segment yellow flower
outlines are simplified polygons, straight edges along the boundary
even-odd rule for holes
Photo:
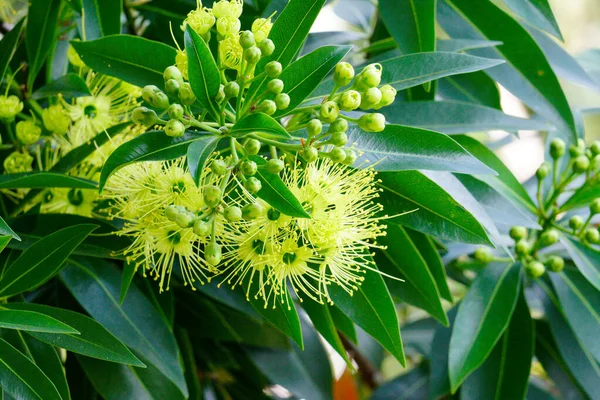
[[[22,111],[24,105],[18,97],[14,95],[6,96],[8,95],[0,95],[0,120],[6,122],[12,122],[17,114]]]
[[[41,206],[41,213],[54,213],[73,214],[88,217],[94,216],[94,209],[99,196],[97,189],[60,188],[51,188],[44,196]],[[84,162],[71,171],[70,175],[85,179],[97,181],[99,177],[100,170],[99,169]]]
[[[212,9],[214,16],[218,18],[223,17],[229,17],[238,18],[241,16],[243,9],[243,0],[221,0],[214,3]]]
[[[188,60],[186,52],[181,50],[178,50],[176,54],[176,58],[175,63],[177,67],[181,72],[185,80],[188,80]]]
[[[16,135],[19,141],[25,145],[32,144],[38,141],[40,137],[42,129],[32,120],[26,120],[24,121],[19,121],[16,125]]]
[[[231,35],[227,37],[223,40],[219,42],[219,56],[221,64],[224,68],[232,69],[240,71],[241,63],[243,56],[243,49],[240,44],[239,35]]]
[[[266,18],[257,18],[253,23],[251,29],[254,35],[256,42],[259,43],[268,37],[271,29],[273,25],[270,18],[264,19]]]
[[[198,8],[188,13],[187,17],[184,21],[183,26],[184,30],[186,25],[190,25],[193,30],[200,35],[204,35],[209,32],[215,23],[216,19],[214,14],[213,16],[213,10],[205,7],[202,7],[201,3],[198,3]]]
[[[32,171],[32,167],[33,157],[28,153],[16,151],[7,156],[3,163],[4,168],[6,173],[15,173],[28,172]]]
[[[42,119],[45,127],[50,131],[55,134],[60,135],[65,134],[68,130],[70,122],[70,119],[65,109],[59,104],[50,106],[42,111]]]

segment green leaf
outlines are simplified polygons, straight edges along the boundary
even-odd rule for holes
[[[104,36],[121,34],[121,23],[122,1],[118,0],[82,0],[82,23],[82,36],[83,40],[88,41],[97,39]]]
[[[423,309],[443,324],[448,326],[448,320],[442,305],[440,293],[425,260],[404,228],[390,222],[387,226],[386,236],[380,238],[379,243],[388,248],[382,250],[383,256],[375,259],[379,269],[389,275],[396,276],[406,281],[403,282],[388,280],[387,285],[393,297],[397,297],[402,300]]]
[[[382,181],[378,184],[384,189],[380,199],[386,213],[391,215],[409,212],[407,214],[396,217],[391,221],[421,232],[449,240],[477,244],[489,244],[490,240],[484,228],[478,220],[439,185],[420,172],[416,171],[380,172],[377,177]]]
[[[27,86],[31,94],[35,78],[41,69],[53,46],[56,34],[56,29],[58,25],[58,17],[61,0],[31,0],[29,4],[26,29],[25,41],[28,60],[28,73]]]
[[[54,384],[49,379],[31,360],[17,350],[7,342],[0,338],[0,386],[7,392],[14,397],[20,399],[62,400],[61,396]]]
[[[205,138],[207,134],[199,134],[196,132],[187,131],[182,137],[172,137],[168,136],[162,131],[149,131],[133,139],[126,142],[113,151],[106,161],[103,167],[100,178],[100,191],[104,188],[107,180],[111,175],[119,169],[125,166],[136,162],[169,160],[185,156],[189,145],[195,141]]]
[[[461,101],[471,103],[475,103],[500,110],[502,110],[499,90],[495,81],[483,71],[477,71],[472,73],[443,78],[437,81],[437,92],[443,99]]]
[[[16,240],[20,241],[21,239],[11,228],[0,216],[0,234],[3,236],[9,236],[16,239]],[[8,242],[4,244],[6,245]]]
[[[449,373],[452,391],[455,392],[464,380],[485,361],[488,356],[508,325],[517,301],[521,280],[521,264],[503,264],[495,263],[487,266],[485,270],[481,272],[462,301],[459,307],[450,342],[449,363]]]
[[[7,297],[33,289],[48,280],[58,272],[67,258],[84,239],[99,226],[88,224],[86,225],[78,225],[62,229],[37,241],[24,251],[4,272],[0,281],[0,296]]]
[[[43,98],[57,96],[60,94],[66,98],[73,97],[91,96],[90,92],[84,80],[74,73],[70,73],[60,78],[49,83],[34,92],[31,99],[37,100]]]
[[[338,63],[347,55],[352,46],[323,46],[300,58],[285,69],[279,77],[285,83],[284,91],[289,95],[291,100],[288,108],[284,110],[278,111],[274,114],[275,118],[291,113],[297,107],[318,87],[321,82],[334,67]]]
[[[9,303],[2,306],[9,309],[35,312],[43,314],[65,323],[77,330],[79,334],[75,335],[67,334],[51,334],[35,332],[29,332],[30,335],[41,341],[56,347],[60,347],[72,352],[116,363],[128,364],[142,367],[146,366],[132,354],[127,347],[116,338],[98,322],[82,314],[67,310],[38,304],[26,303]]]
[[[575,191],[575,192],[560,208],[560,212],[568,211],[573,209],[587,207],[595,199],[600,197],[600,180],[596,180],[585,184]]]
[[[472,374],[466,380],[461,388],[461,400],[498,399],[524,400],[526,396],[534,348],[535,339],[533,321],[530,315],[528,306],[523,293],[521,293],[509,324],[504,334],[492,352],[482,365]]]
[[[564,311],[564,315],[576,336],[591,354],[600,362],[600,343],[597,339],[598,332],[600,332],[600,292],[586,280],[584,276],[575,269],[566,268],[563,272],[556,274],[548,274],[554,287],[561,306]]]
[[[122,306],[119,306],[120,284],[120,272],[107,262],[97,259],[88,259],[87,262],[72,261],[68,267],[61,272],[61,278],[69,290],[77,300],[91,316],[101,323],[120,340],[136,352],[146,364],[151,364],[176,385],[183,395],[187,396],[187,388],[179,360],[180,356],[176,341],[166,322],[158,313],[149,301],[135,285],[131,286]]]
[[[244,117],[236,123],[231,129],[230,134],[235,137],[243,137],[254,132],[260,133],[269,138],[282,139],[286,140],[290,138],[290,135],[281,124],[271,117],[263,113],[254,113]]]
[[[375,266],[371,259],[369,269],[365,269],[364,281],[351,295],[337,285],[333,285],[328,289],[334,304],[357,324],[374,338],[404,366],[405,360],[398,320],[393,301],[381,275],[376,271]]]
[[[31,311],[2,309],[0,306],[0,328],[47,333],[80,334],[77,330],[58,320],[47,315]]]
[[[591,248],[575,239],[573,239],[567,236],[562,236],[560,240],[563,245],[566,249],[571,258],[579,270],[588,281],[598,290],[600,290],[600,252]]]
[[[563,41],[559,26],[553,14],[548,0],[503,0],[504,4],[524,19],[526,23],[550,34]]]
[[[429,369],[426,362],[421,362],[409,371],[390,381],[376,388],[369,400],[404,400],[427,399],[429,390]]]
[[[163,72],[169,66],[175,63],[176,49],[162,43],[149,40],[141,37],[128,35],[112,35],[92,41],[72,41],[71,44],[85,63],[95,71],[121,79],[131,84],[141,87],[148,85],[164,86]]]
[[[256,195],[274,208],[287,215],[299,218],[310,218],[310,216],[304,209],[299,201],[279,176],[270,172],[263,168],[258,168],[257,172],[255,176],[260,180],[262,185],[261,189]],[[259,166],[264,166],[267,161],[258,156],[250,156],[249,158]]]
[[[496,41],[481,40],[461,39],[452,39],[442,40],[438,39],[436,43],[436,47],[438,51],[443,52],[460,52],[474,49],[490,47],[495,47],[502,44],[502,42]]]
[[[119,304],[122,305],[125,298],[130,287],[136,272],[136,267],[135,263],[131,262],[125,262],[124,265],[122,275],[120,293]]]
[[[356,329],[354,324],[352,320],[337,307],[334,305],[329,305],[329,310],[336,327],[339,332],[343,333],[344,336],[351,341],[356,344],[358,343],[358,339]]]
[[[25,18],[22,18],[9,32],[5,34],[0,42],[0,81],[2,81],[7,68],[16,50],[23,27],[24,26]]]
[[[449,327],[438,325],[434,333],[431,345],[430,390],[430,399],[435,400],[445,397],[450,393],[450,383],[448,369],[449,349],[452,331],[454,327],[458,307],[455,307],[448,312],[448,318],[450,323]]]
[[[72,176],[50,172],[24,172],[26,173],[5,174],[0,176],[0,189],[13,189],[26,188],[30,189],[43,188],[68,188],[91,189],[97,189],[97,183],[89,180]]]
[[[477,104],[451,100],[444,101],[424,101],[396,102],[390,106],[384,108],[380,111],[385,115],[388,123],[399,124],[431,130],[447,134],[455,134],[496,130],[552,130],[552,125],[542,120],[518,118],[508,115],[497,109]]]
[[[435,0],[420,1],[404,0],[383,0],[379,2],[379,14],[383,22],[403,54],[426,52],[430,52],[435,50],[436,41],[435,36]]]
[[[193,178],[196,185],[200,185],[200,179],[206,162],[217,146],[222,137],[218,136],[205,135],[198,140],[190,144],[187,150],[187,163],[190,173]]]
[[[0,236],[0,253],[4,250],[12,238],[12,236],[8,235],[3,235],[5,236]],[[1,271],[0,273],[1,275]]]
[[[469,0],[448,0],[449,4],[457,11],[471,22],[484,37],[489,40],[497,40],[504,43],[496,49],[506,58],[509,65],[517,69],[520,73],[538,93],[551,107],[554,113],[571,133],[570,140],[577,140],[577,130],[574,118],[568,103],[556,76],[542,51],[526,30],[516,21],[490,1],[478,2],[474,3]]]
[[[366,134],[357,126],[351,126],[347,131],[348,143],[353,143],[355,148],[361,153],[356,162],[357,165],[367,161],[373,163],[373,169],[380,171],[389,171],[412,170],[420,169],[455,172],[473,174],[493,174],[494,171],[478,160],[449,136],[436,132],[398,125],[387,125],[382,132],[375,134]]]
[[[211,52],[204,40],[188,25],[185,32],[184,40],[188,61],[188,69],[189,81],[193,91],[200,104],[217,120],[219,116],[214,99],[218,93],[221,82],[220,74]]]

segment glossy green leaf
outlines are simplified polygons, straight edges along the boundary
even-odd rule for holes
[[[358,339],[357,335],[356,328],[352,320],[337,307],[334,305],[329,305],[329,310],[332,318],[338,331],[342,333],[345,337],[357,345]]]
[[[4,250],[12,238],[12,236],[8,235],[2,235],[4,236],[0,236],[0,253]],[[1,271],[0,273],[1,275]]]
[[[4,340],[0,338],[0,386],[11,395],[18,399],[62,400],[61,396],[54,384],[49,379],[32,361]]]
[[[429,399],[436,400],[446,397],[450,392],[450,383],[448,369],[449,350],[450,342],[458,307],[455,307],[448,312],[448,317],[450,324],[449,328],[439,325],[435,330],[431,344],[431,354],[430,383],[429,387],[430,393]]]
[[[452,392],[455,392],[465,379],[484,362],[508,325],[517,301],[521,280],[521,264],[505,264],[495,263],[487,266],[485,270],[481,272],[462,301],[459,307],[450,342],[449,365],[449,374]]]
[[[443,52],[457,52],[466,51],[474,49],[499,46],[503,42],[495,41],[482,40],[460,39],[450,39],[442,40],[438,39],[436,43],[436,47],[438,51]]]
[[[310,299],[308,299],[302,302],[302,307],[308,315],[315,328],[325,339],[339,355],[343,358],[347,365],[352,365],[340,338],[332,316],[330,310],[330,306],[326,304],[320,304]]]
[[[373,164],[374,169],[380,171],[392,171],[424,169],[428,170],[447,171],[472,174],[494,174],[494,171],[478,160],[450,137],[441,133],[399,125],[387,125],[384,131],[374,134],[366,134],[357,126],[350,127],[347,132],[349,143],[353,143],[355,148],[361,152],[356,162],[357,165],[367,161]]]
[[[265,201],[274,208],[287,215],[300,218],[310,218],[310,216],[304,209],[299,201],[279,176],[270,172],[263,168],[259,168],[255,176],[260,180],[262,185],[261,189],[256,195]],[[256,156],[252,156],[249,158],[259,166],[263,166],[267,163],[263,158]]]
[[[507,6],[522,18],[529,24],[556,37],[561,40],[563,40],[558,24],[553,14],[548,0],[502,0]]]
[[[68,188],[91,189],[97,189],[97,183],[89,180],[72,176],[49,172],[24,172],[26,173],[5,174],[0,176],[0,189],[13,189],[26,188],[30,189],[43,188]]]
[[[190,144],[187,150],[187,157],[186,159],[189,171],[193,178],[196,185],[200,185],[200,179],[207,160],[216,148],[222,137],[217,136],[206,135]]]
[[[190,336],[187,330],[181,328],[176,330],[176,336],[182,353],[182,357],[184,365],[185,375],[189,391],[189,399],[199,399],[202,394],[202,389],[198,377],[198,369],[196,363],[192,341],[190,340]]]
[[[119,307],[120,287],[120,272],[110,264],[97,259],[88,259],[86,263],[72,261],[68,267],[61,272],[61,278],[69,290],[88,313],[103,325],[120,340],[136,352],[146,364],[151,364],[176,385],[183,395],[187,395],[187,388],[179,360],[180,356],[176,341],[166,322],[157,312],[150,302],[136,286],[131,286],[123,304]]]
[[[119,304],[122,305],[125,298],[130,287],[136,272],[136,266],[134,262],[125,262],[123,268],[121,283],[120,293]]]
[[[37,75],[40,71],[53,46],[56,36],[56,32],[58,24],[58,18],[61,0],[31,0],[29,6],[27,20],[25,40],[28,62],[28,72],[27,87],[32,90],[34,81]]]
[[[419,171],[381,172],[378,177],[381,181],[380,185],[384,190],[380,197],[380,201],[383,205],[385,213],[391,215],[406,213],[393,219],[394,222],[421,232],[453,241],[458,241],[477,244],[489,244],[490,240],[484,228],[471,212],[467,210],[440,186]]]
[[[459,101],[425,101],[397,102],[380,110],[385,115],[388,123],[399,124],[431,130],[448,134],[455,134],[496,130],[549,130],[553,128],[551,124],[541,120],[527,119],[510,116],[497,109],[476,104]]]
[[[11,228],[0,216],[0,234],[3,236],[9,236],[16,239],[16,240],[20,241],[21,239]]]
[[[126,142],[113,151],[106,161],[101,172],[100,183],[100,191],[104,188],[107,180],[111,175],[119,169],[127,165],[138,162],[147,161],[157,161],[175,159],[186,155],[189,145],[197,140],[202,139],[207,135],[189,131],[180,137],[169,137],[162,131],[149,131],[131,140]]]
[[[365,268],[364,281],[351,295],[340,287],[333,285],[328,289],[332,299],[337,307],[374,338],[403,365],[405,365],[405,358],[400,333],[399,324],[394,305],[389,292],[381,275],[376,271]],[[372,260],[369,268],[376,268]]]
[[[595,199],[600,197],[600,180],[596,180],[586,184],[582,186],[578,189],[575,192],[560,208],[561,211],[567,211],[578,208],[588,207],[591,202]]]
[[[31,311],[3,309],[0,306],[0,328],[21,330],[26,331],[48,333],[76,334],[80,333],[77,330],[58,320],[47,315]]]
[[[583,275],[596,289],[600,290],[600,252],[591,248],[577,240],[563,235],[560,240],[575,264],[579,270]]]
[[[289,107],[284,110],[278,111],[274,114],[275,118],[291,113],[299,105],[318,87],[321,82],[334,67],[339,62],[347,55],[352,46],[323,46],[300,58],[285,69],[279,77],[284,83],[284,91],[289,95],[291,100]]]
[[[419,232],[407,229],[407,233],[414,244],[425,261],[434,279],[441,296],[449,302],[453,301],[451,293],[448,285],[445,268],[438,250],[430,237]]]
[[[72,41],[71,44],[85,63],[95,71],[121,79],[136,86],[155,85],[159,87],[164,87],[163,73],[167,66],[173,65],[175,61],[176,51],[173,47],[137,36],[125,35],[112,35],[92,41]]]
[[[57,96],[60,94],[67,98],[72,97],[91,96],[90,92],[84,80],[74,73],[70,73],[60,78],[49,83],[37,90],[32,95],[32,99],[37,100],[43,98]]]
[[[461,400],[500,399],[522,400],[526,397],[534,348],[534,327],[524,295],[521,293],[508,327],[492,352],[482,365],[466,379],[461,388]]]
[[[370,398],[370,400],[403,400],[428,399],[429,374],[428,367],[426,362],[422,362],[414,367],[408,372],[403,374],[396,378],[377,387]]]
[[[0,42],[0,81],[2,81],[7,68],[17,48],[20,36],[24,26],[25,18],[22,18],[9,32],[5,34]]]
[[[470,103],[474,103],[500,110],[502,110],[500,102],[500,93],[496,82],[484,71],[477,71],[472,73],[447,77],[437,81],[437,94],[444,99],[460,101]]]
[[[146,366],[132,354],[129,349],[99,323],[85,315],[72,311],[38,304],[26,303],[8,303],[3,307],[13,310],[20,310],[41,313],[65,323],[77,330],[79,334],[75,335],[67,334],[51,334],[35,332],[28,333],[37,339],[54,346],[63,348],[72,352],[116,363],[128,364],[142,367]]]
[[[58,272],[67,258],[75,249],[98,225],[77,225],[62,229],[37,241],[24,251],[4,272],[0,281],[0,296],[5,297],[10,296],[30,290],[45,282]]]
[[[188,69],[189,81],[193,91],[200,104],[217,120],[218,115],[216,103],[214,98],[217,96],[221,82],[219,71],[211,52],[204,40],[192,29],[190,25],[187,25],[184,37],[186,51],[188,62]]]
[[[254,132],[259,133],[268,138],[283,139],[285,140],[290,138],[290,135],[281,124],[271,117],[263,113],[253,113],[243,118],[237,122],[235,124],[231,129],[230,134],[235,137],[244,137],[244,136]]]
[[[121,29],[122,0],[82,0],[82,24],[82,39],[88,41],[97,39],[103,36],[121,34]]]

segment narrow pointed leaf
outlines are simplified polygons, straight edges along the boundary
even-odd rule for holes
[[[0,189],[15,189],[64,188],[97,189],[97,183],[89,180],[67,175],[49,172],[26,172],[24,173],[5,174],[0,177]]]
[[[0,234],[4,236],[9,236],[19,241],[21,240],[19,236],[15,233],[5,221],[0,217]]]
[[[403,54],[426,52],[434,51],[436,42],[435,37],[435,0],[418,1],[406,0],[383,0],[379,2],[379,8],[380,16],[391,35],[394,39]]]
[[[78,334],[79,332],[75,329],[64,323],[54,318],[41,313],[30,311],[4,309],[0,308],[0,328],[10,329],[14,329],[33,332],[72,334]]]
[[[91,96],[90,92],[84,80],[74,73],[70,73],[60,78],[49,83],[34,92],[32,98],[36,100],[43,98],[57,96],[60,94],[67,98],[72,97]]]
[[[83,40],[94,40],[104,36],[120,34],[121,30],[122,1],[118,0],[82,0],[82,26],[84,29],[83,36]]]
[[[2,81],[7,68],[16,50],[24,24],[26,18],[22,18],[9,32],[5,34],[0,42],[0,81]]]
[[[567,250],[568,253],[579,270],[588,281],[591,284],[598,290],[600,290],[600,252],[591,248],[575,239],[563,235],[560,240]]]
[[[124,264],[121,281],[120,295],[119,304],[122,305],[125,298],[133,280],[136,271],[136,267],[135,263],[131,262],[125,262]]]
[[[585,184],[575,191],[575,192],[560,208],[561,211],[566,211],[578,208],[588,207],[591,202],[595,199],[600,197],[600,180],[596,180]]]
[[[216,148],[222,137],[206,135],[189,145],[187,152],[187,164],[196,185],[200,185],[200,179],[207,160]]]
[[[60,8],[60,0],[31,0],[29,4],[27,19],[25,42],[26,46],[28,62],[28,76],[27,85],[30,91],[32,89],[35,78],[40,71],[53,46],[54,41],[56,40],[56,33],[58,22],[58,16]]]
[[[244,136],[254,132],[261,133],[270,138],[281,139],[287,140],[291,137],[290,135],[281,124],[271,117],[263,113],[253,113],[243,118],[234,125],[231,129],[230,134],[235,137],[244,137]]]
[[[554,16],[548,0],[502,0],[509,8],[515,12],[529,24],[541,30],[546,32],[560,40],[563,41],[559,26]]]

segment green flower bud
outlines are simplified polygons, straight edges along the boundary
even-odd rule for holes
[[[366,132],[382,132],[385,128],[385,115],[378,113],[373,113],[369,114],[363,114],[359,119],[358,124],[360,128]]]
[[[158,121],[158,117],[155,111],[150,109],[146,107],[138,107],[133,110],[132,115],[132,121],[136,124],[143,125],[149,127],[153,125]]]
[[[353,166],[357,158],[357,156],[356,152],[350,149],[345,149],[346,154],[346,158],[344,160],[343,164],[350,166]]]
[[[374,107],[380,103],[382,99],[382,93],[377,87],[373,87],[366,90],[361,97],[361,101],[360,108],[366,110]]]
[[[185,228],[189,228],[193,226],[195,219],[196,219],[193,213],[187,212],[181,212],[176,215],[175,221],[178,226],[185,229]]]
[[[182,119],[184,114],[184,110],[182,106],[180,104],[174,103],[168,109],[168,114],[171,119],[175,119],[180,120]]]
[[[313,137],[318,135],[321,134],[323,126],[322,127],[322,122],[318,119],[311,119],[308,124],[307,126],[307,130],[309,137]]]
[[[219,103],[221,103],[225,98],[224,86],[222,83],[219,87],[219,89],[217,95],[215,96],[215,100]]]
[[[164,71],[163,76],[165,83],[169,81],[170,80],[174,80],[178,82],[179,83],[183,83],[183,76],[182,72],[175,66],[174,65],[167,67]]]
[[[208,243],[204,250],[204,257],[206,261],[209,265],[216,266],[220,263],[222,257],[221,246],[215,243]]]
[[[521,226],[516,226],[511,228],[509,233],[510,237],[516,241],[526,238],[528,233],[526,228]]]
[[[531,246],[528,241],[524,239],[520,239],[516,244],[515,249],[515,253],[519,256],[524,256],[528,255],[531,250]]]
[[[160,109],[164,109],[168,108],[170,104],[168,96],[163,92],[162,91],[155,94],[155,100],[153,104],[150,104],[153,106]]]
[[[17,173],[28,172],[32,171],[32,167],[33,157],[28,153],[23,153],[18,151],[14,151],[4,160],[3,165],[6,173]]]
[[[175,222],[177,216],[180,212],[179,208],[177,206],[173,205],[170,205],[165,208],[165,216],[171,221]]]
[[[344,146],[348,141],[348,137],[346,133],[344,132],[333,132],[330,139],[330,143],[336,146]]]
[[[596,156],[600,154],[600,140],[597,140],[590,146],[590,150],[593,156]]]
[[[249,177],[244,183],[244,187],[252,194],[259,192],[262,188],[262,186],[261,181],[254,177]]]
[[[592,244],[599,244],[600,242],[600,233],[597,229],[593,228],[589,228],[585,230],[584,236],[587,241]]]
[[[227,172],[227,165],[225,161],[220,159],[216,159],[211,162],[211,171],[215,174],[221,176],[226,174]]]
[[[288,108],[290,104],[291,100],[289,95],[286,93],[279,93],[275,98],[275,102],[278,110],[284,110]]]
[[[153,85],[146,85],[142,90],[142,96],[143,100],[150,104],[153,104],[155,100],[155,94],[161,92],[159,88],[157,86]]]
[[[242,217],[246,220],[252,220],[258,218],[264,211],[263,207],[261,206],[257,203],[249,203],[242,208]]]
[[[473,255],[474,259],[483,264],[487,264],[493,261],[494,257],[492,253],[488,248],[481,247],[476,249]]]
[[[249,48],[244,51],[244,58],[248,64],[252,65],[257,64],[260,59],[262,55],[261,51],[258,47],[254,46]]]
[[[167,123],[164,128],[165,133],[169,136],[174,137],[178,137],[182,136],[185,132],[185,127],[181,121],[174,119],[170,119]]]
[[[308,146],[304,148],[301,152],[302,157],[309,163],[317,160],[318,158],[318,151],[316,148]]]
[[[541,164],[541,165],[536,172],[536,175],[539,180],[543,180],[545,178],[549,175],[551,171],[551,167],[549,163],[545,162]]]
[[[173,79],[169,79],[165,84],[165,89],[168,94],[172,96],[178,96],[179,88],[180,88],[180,84],[177,80]]]
[[[559,238],[559,234],[557,230],[555,229],[550,229],[548,230],[543,232],[540,237],[540,241],[543,246],[549,246],[558,242]]]
[[[285,165],[283,161],[279,159],[271,159],[267,161],[266,167],[267,171],[274,174],[278,174],[284,169]]]
[[[282,80],[278,79],[273,79],[267,83],[267,90],[268,92],[276,95],[282,92],[284,88],[284,83]]]
[[[201,237],[205,237],[209,235],[211,231],[211,225],[205,221],[201,219],[196,219],[196,220],[193,225],[193,233]]]
[[[230,222],[234,222],[238,221],[243,218],[242,217],[242,211],[239,207],[235,206],[228,206],[224,211],[224,217]]]
[[[566,148],[565,142],[561,139],[560,138],[556,138],[551,141],[550,148],[550,154],[553,159],[559,159],[565,154]]]
[[[220,188],[214,185],[208,185],[203,188],[203,198],[204,202],[208,207],[213,208],[217,207],[220,203],[222,198],[222,192]]]
[[[60,104],[50,106],[42,111],[42,117],[45,128],[55,134],[65,134],[68,130],[70,123],[70,119],[66,111]]]
[[[270,78],[276,78],[281,74],[282,70],[282,65],[277,61],[271,61],[266,64],[265,69],[266,75]]]
[[[578,230],[582,228],[585,222],[584,223],[583,217],[575,215],[577,216],[573,216],[569,221],[569,227],[574,230]]]
[[[244,148],[247,154],[252,155],[254,155],[258,154],[261,148],[261,142],[255,139],[250,139],[244,144]]]
[[[351,64],[345,62],[341,62],[336,65],[334,72],[334,82],[336,86],[341,87],[345,86],[351,83],[354,77],[355,73],[354,69]]]
[[[378,109],[391,105],[395,100],[397,92],[396,89],[389,85],[385,85],[380,88],[380,90],[382,94],[382,98],[380,102],[373,108]]]
[[[573,171],[580,174],[586,172],[590,166],[590,160],[585,155],[581,155],[576,158],[573,165]]]
[[[569,146],[569,153],[572,158],[574,158],[582,155],[585,154],[585,147],[584,143],[582,146],[582,142],[578,140],[578,142],[575,146],[575,144]]]
[[[593,171],[597,171],[600,167],[600,154],[596,155],[596,157],[595,155],[590,164],[590,169]]]
[[[240,87],[238,83],[234,81],[231,81],[224,85],[224,94],[226,99],[234,98],[238,97],[240,91]]]
[[[600,214],[600,198],[595,198],[597,199],[594,199],[590,206],[590,211],[592,215]]]
[[[236,34],[240,31],[241,23],[239,19],[231,16],[224,16],[217,19],[216,25],[217,27],[217,31],[221,36],[225,37]],[[240,45],[241,43],[241,36],[240,38]]]
[[[319,112],[319,117],[323,122],[330,123],[334,122],[338,118],[339,114],[339,109],[338,104],[332,101],[327,101],[321,105]]]
[[[337,118],[334,122],[330,124],[329,128],[329,132],[346,132],[348,128],[348,121],[342,118]]]
[[[38,141],[41,135],[42,130],[34,121],[30,120],[21,121],[16,124],[16,135],[18,140],[25,145],[32,144]]]
[[[7,96],[3,95],[0,95],[0,121],[7,123],[14,121],[16,115],[23,110],[24,105],[18,97],[14,95]]]
[[[179,94],[179,98],[181,102],[185,105],[192,105],[196,100],[196,98],[190,85],[188,82],[184,82],[180,87]]]
[[[251,176],[256,174],[257,170],[257,164],[253,161],[245,161],[240,164],[240,170],[244,175]]]
[[[565,263],[563,258],[558,256],[551,256],[546,262],[546,266],[553,272],[560,272],[563,270]]]
[[[528,264],[525,268],[528,275],[534,279],[536,279],[542,276],[545,272],[545,268],[543,264],[541,262],[537,261],[532,261],[532,262]]]
[[[338,163],[342,163],[345,159],[346,157],[346,153],[344,149],[337,147],[336,147],[329,152],[329,158],[333,161]]]
[[[260,42],[258,46],[264,56],[268,57],[269,56],[274,53],[275,47],[275,46],[272,40],[268,39],[264,39],[264,40]]]
[[[277,111],[277,107],[276,103],[272,100],[264,100],[258,105],[257,110],[264,113],[268,115],[272,115]]]
[[[367,90],[367,89],[379,86],[381,80],[381,76],[382,68],[381,64],[371,64],[366,67],[362,71],[357,78],[357,87],[361,90]]]
[[[362,102],[362,98],[359,92],[355,90],[348,90],[343,92],[340,97],[338,101],[339,106],[341,110],[346,111],[351,111],[355,110],[360,106]]]

